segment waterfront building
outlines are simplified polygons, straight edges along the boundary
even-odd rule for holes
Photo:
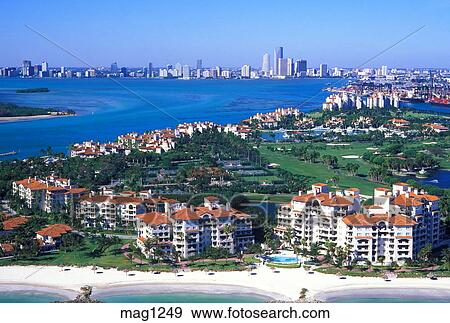
[[[324,78],[322,77],[327,77],[328,75],[328,71],[327,64],[320,64],[319,73],[319,77]]]
[[[293,76],[294,74],[294,62],[292,58],[287,58],[286,67],[286,75],[289,76]]]
[[[175,69],[177,73],[177,74],[173,76],[181,76],[182,74],[182,70],[183,68],[181,63],[176,63],[175,65]]]
[[[190,79],[190,69],[189,65],[184,65],[183,67],[182,74],[182,78],[185,79]]]
[[[244,78],[250,78],[251,70],[251,66],[246,64],[247,65],[243,65],[241,69],[241,77]]]
[[[287,59],[285,58],[280,58],[279,57],[277,66],[278,68],[276,76],[277,75],[282,77],[287,75],[287,67],[288,67],[287,63]]]
[[[65,224],[54,224],[46,227],[36,232],[36,238],[41,249],[51,249],[58,248],[61,244],[63,240],[63,236],[71,232],[72,232],[72,228]]]
[[[267,53],[266,52],[263,56],[262,67],[262,72],[263,76],[268,77],[270,76],[270,55]]]
[[[156,240],[154,246],[161,246],[166,253],[173,249],[183,258],[188,258],[200,254],[210,247],[217,248],[225,248],[230,254],[243,251],[250,245],[254,243],[254,236],[252,230],[252,223],[249,215],[234,209],[227,204],[222,204],[217,196],[209,196],[204,198],[204,203],[200,206],[188,206],[180,209],[172,213],[160,213],[154,212],[145,214],[138,216],[138,234],[137,243],[144,252],[146,250],[144,244],[146,239],[152,239]]]
[[[118,66],[117,62],[113,62],[115,63],[112,63],[110,69],[111,73],[115,74],[116,73],[118,72]]]
[[[43,71],[41,72],[47,72],[49,71],[48,62],[44,61],[42,64],[41,70]]]
[[[202,63],[202,59],[197,59],[196,65],[196,69],[199,70],[201,70],[203,68]]]
[[[32,65],[30,60],[25,60],[23,61],[22,72],[22,76],[26,77],[33,76],[34,72]]]
[[[391,190],[384,188],[375,188],[373,198],[373,205],[362,207],[359,189],[351,188],[341,191],[331,192],[327,184],[319,183],[312,185],[312,190],[305,193],[299,192],[298,196],[293,197],[290,203],[281,206],[277,215],[278,225],[274,232],[282,239],[288,230],[293,232],[292,243],[309,247],[313,244],[317,244],[323,247],[327,242],[331,242],[338,246],[348,250],[349,261],[379,263],[389,264],[395,262],[403,262],[409,259],[415,259],[420,250],[429,243],[434,247],[440,246],[443,236],[443,228],[439,211],[439,198],[413,188],[404,183],[398,183],[393,185]]]
[[[48,213],[57,212],[64,210],[69,211],[74,200],[87,193],[86,189],[78,187],[77,185],[72,183],[70,179],[66,179],[53,176],[49,176],[43,179],[35,177],[12,182],[12,191],[13,195],[19,198],[28,209],[38,208]]]
[[[295,73],[297,77],[299,77],[306,76],[307,70],[307,61],[305,60],[297,60],[295,64]]]
[[[279,59],[282,59],[283,57],[283,47],[276,47],[274,50],[274,56],[273,73],[274,75],[278,75],[279,65]]]
[[[147,78],[152,78],[153,76],[153,66],[151,62],[148,63],[147,74]]]

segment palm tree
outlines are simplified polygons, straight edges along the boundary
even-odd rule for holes
[[[236,227],[235,226],[230,224],[226,224],[223,228],[223,233],[227,235],[228,239],[229,240],[233,240],[232,234],[236,231]],[[228,252],[226,255],[226,261],[227,263],[228,256]]]
[[[293,232],[293,231],[292,227],[290,227],[284,232],[283,239],[283,240],[288,247],[291,248],[292,246]]]

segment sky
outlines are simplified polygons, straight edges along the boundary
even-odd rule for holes
[[[257,0],[194,0],[188,1],[164,0],[116,0],[79,0],[75,1],[59,0],[17,0],[11,1],[1,0],[0,5],[0,66],[20,66],[23,59],[31,59],[34,64],[47,60],[50,66],[87,66],[108,66],[117,60],[119,66],[140,67],[152,62],[155,67],[178,62],[195,66],[196,59],[201,58],[204,66],[220,66],[235,67],[249,64],[253,67],[261,67],[263,53],[268,52],[273,57],[273,47],[284,46],[285,57],[307,59],[309,67],[317,66],[321,63],[327,63],[329,67],[358,67],[372,57],[393,46],[378,57],[362,66],[367,67],[386,65],[390,67],[450,67],[450,1],[424,0],[330,1],[279,0],[275,1]],[[403,41],[399,40],[423,26],[426,26]]]

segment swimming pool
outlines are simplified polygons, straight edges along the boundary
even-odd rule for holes
[[[278,263],[288,264],[297,263],[301,260],[295,255],[283,254],[275,254],[267,257],[267,261],[269,262]]]

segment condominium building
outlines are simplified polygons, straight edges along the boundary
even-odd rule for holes
[[[43,179],[40,179],[36,177],[24,179],[19,181],[14,181],[12,184],[12,194],[22,200],[25,206],[29,208],[38,208],[48,213],[57,212],[64,210],[69,210],[74,200],[87,193],[87,190],[79,187],[75,184],[71,183],[71,179],[66,179],[53,176],[49,176]]]
[[[183,204],[173,199],[169,199],[161,197],[149,197],[147,192],[123,192],[117,195],[105,195],[83,196],[75,202],[77,216],[85,227],[99,227],[105,229],[113,229],[120,227],[138,229],[137,222],[138,215],[145,214],[149,212],[157,212],[170,213],[174,212],[183,206]]]
[[[171,214],[154,212],[138,216],[138,231],[139,235],[137,243],[145,253],[144,243],[146,239],[155,238],[159,241],[162,246],[164,251],[175,250],[183,258],[191,257],[203,252],[209,247],[222,248],[226,249],[231,253],[243,251],[250,245],[254,243],[254,238],[251,219],[249,215],[232,208],[228,205],[223,205],[217,197],[209,196],[204,199],[204,205],[196,207],[194,206],[185,207]],[[171,243],[170,247],[168,244],[169,240]]]
[[[359,190],[355,188],[347,189],[343,191],[330,192],[328,185],[319,183],[312,185],[312,190],[294,197],[291,202],[280,207],[277,217],[279,223],[274,232],[282,239],[288,230],[293,232],[292,243],[309,247],[314,243],[324,246],[327,241],[333,242],[337,246],[344,247],[349,250],[349,260],[360,261],[369,261],[373,263],[385,263],[400,262],[410,259],[414,259],[422,248],[429,243],[434,247],[438,246],[443,236],[443,231],[439,209],[439,197],[415,190],[404,183],[393,184],[392,190],[381,188],[374,189],[373,205],[361,207],[361,200]]]

